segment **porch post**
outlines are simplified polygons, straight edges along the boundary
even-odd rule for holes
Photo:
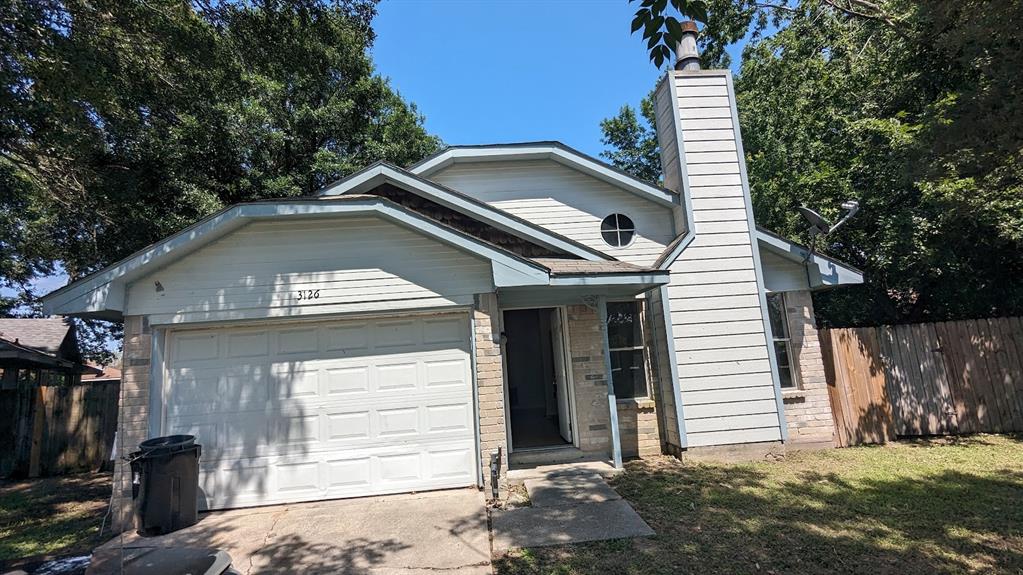
[[[610,418],[610,428],[612,444],[612,452],[614,468],[622,468],[622,458],[616,397],[613,385],[613,380],[607,323],[607,301],[606,296],[597,296],[597,305],[602,341]]]

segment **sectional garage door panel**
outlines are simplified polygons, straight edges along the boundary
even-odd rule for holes
[[[456,314],[389,320],[353,321],[174,331],[168,337],[165,432],[194,434],[203,445],[201,484],[211,509],[463,486],[475,484],[475,436],[467,316]]]

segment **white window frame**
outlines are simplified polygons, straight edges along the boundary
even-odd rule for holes
[[[784,292],[767,292],[767,298],[777,297],[780,301],[781,305],[781,315],[780,322],[785,331],[784,337],[779,337],[772,326],[772,340],[771,345],[776,346],[778,342],[783,342],[786,350],[787,368],[792,382],[792,386],[785,386],[779,381],[782,391],[789,391],[802,389],[801,380],[799,376],[799,371],[794,363],[794,358],[791,334],[791,327],[788,316],[788,305],[787,298]],[[768,303],[768,314],[772,309],[770,303]],[[783,366],[779,363],[778,368],[780,372]]]
[[[640,299],[625,299],[623,300],[609,300],[607,304],[624,303],[630,303],[636,306],[635,316],[636,320],[639,324],[639,345],[620,347],[610,347],[610,341],[608,340],[609,350],[609,355],[617,351],[640,351],[642,357],[641,361],[644,381],[643,383],[644,391],[643,395],[636,395],[632,397],[618,397],[616,391],[616,400],[623,402],[642,401],[650,398],[650,394],[651,380],[648,368],[648,358],[647,347],[645,344],[645,328],[644,311],[645,301]],[[613,386],[614,367],[608,366],[612,373],[612,384]]]

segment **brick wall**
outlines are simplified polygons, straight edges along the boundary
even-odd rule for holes
[[[579,447],[581,451],[610,453],[611,446],[610,433],[610,419],[607,394],[607,386],[603,350],[603,338],[600,328],[599,317],[596,311],[584,305],[576,305],[567,307],[569,340],[570,344],[569,354],[571,361],[578,429]]]
[[[584,305],[567,307],[568,316],[569,354],[571,358],[580,451],[610,453],[611,444],[606,375],[604,361],[603,338],[597,312]],[[657,406],[653,398],[618,401],[619,429],[623,456],[627,457],[659,455],[662,451]],[[657,385],[656,372],[649,363],[653,359],[653,354],[647,354],[647,373],[651,390]]]
[[[146,318],[142,316],[129,316],[124,319],[123,363],[121,395],[119,405],[118,459],[115,463],[114,476],[114,491],[112,515],[112,526],[115,532],[134,528],[131,513],[131,481],[130,466],[121,458],[137,450],[137,445],[149,437],[149,412],[152,335]]]
[[[792,364],[797,373],[799,390],[783,390],[784,405],[790,443],[795,445],[802,444],[829,444],[833,441],[834,427],[819,340],[814,317],[812,298],[808,291],[785,292],[786,313],[791,341]]]
[[[503,453],[503,461],[502,478],[507,470],[508,451],[507,430],[505,421],[504,386],[501,349],[499,344],[500,326],[499,311],[496,294],[478,294],[474,311],[477,382],[479,398],[480,450],[486,488],[490,489],[490,454],[500,447]]]
[[[662,454],[662,443],[660,435],[658,417],[654,400],[650,399],[618,401],[618,411],[622,453],[624,457],[646,457]]]

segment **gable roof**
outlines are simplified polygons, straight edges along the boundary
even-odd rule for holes
[[[0,339],[17,344],[21,347],[52,355],[57,353],[73,328],[71,323],[68,319],[60,317],[52,318],[0,318]]]
[[[123,311],[125,290],[127,284],[196,250],[254,220],[274,218],[300,218],[357,215],[375,215],[420,232],[439,241],[490,260],[493,264],[494,284],[498,287],[510,285],[547,285],[550,271],[540,264],[442,224],[380,197],[347,195],[340,196],[282,199],[237,204],[212,215],[159,242],[151,245],[116,263],[42,297],[43,309],[48,313],[72,314],[103,319],[118,319]]]
[[[589,260],[615,260],[611,256],[504,211],[472,197],[429,180],[385,162],[377,162],[362,170],[326,186],[317,192],[317,197],[334,197],[365,193],[384,184],[390,184],[428,198],[446,207],[479,220],[505,232],[518,236],[542,246]]]
[[[427,178],[432,174],[452,164],[463,162],[516,161],[548,159],[603,181],[644,198],[671,207],[678,207],[679,197],[675,192],[640,179],[602,161],[556,141],[539,141],[503,144],[451,146],[409,167],[408,172]]]
[[[347,194],[339,196],[325,196],[262,201],[238,204],[212,215],[165,239],[139,251],[116,263],[42,297],[45,312],[113,320],[119,319],[124,309],[125,293],[128,284],[191,253],[252,221],[269,219],[369,215],[378,216],[490,261],[495,288],[567,285],[612,285],[625,284],[660,285],[668,282],[667,272],[640,268],[612,260],[566,260],[605,265],[562,272],[564,259],[551,258],[542,262],[519,255],[453,228],[381,197]],[[577,275],[586,275],[587,279],[573,279]]]
[[[801,265],[805,265],[816,272],[811,275],[811,289],[833,287],[840,285],[859,284],[864,283],[864,272],[850,265],[815,251],[811,256],[809,247],[798,244],[762,227],[757,226],[757,236],[759,245],[784,258]]]

